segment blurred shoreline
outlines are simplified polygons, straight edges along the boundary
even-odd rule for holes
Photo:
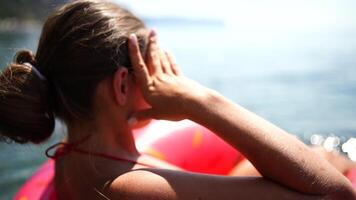
[[[6,18],[4,19],[0,19],[0,32],[29,32],[40,29],[42,25],[42,23],[40,20],[26,19],[10,18]]]

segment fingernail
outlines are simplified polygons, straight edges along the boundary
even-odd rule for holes
[[[132,44],[136,45],[137,43],[137,38],[136,34],[132,33],[134,34],[130,34],[130,36],[129,36],[132,43]]]
[[[157,35],[156,31],[152,29],[151,32],[151,36],[153,37]]]
[[[137,119],[134,117],[130,117],[128,120],[128,124],[131,126],[136,124],[137,123]]]

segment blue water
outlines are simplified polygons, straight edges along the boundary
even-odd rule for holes
[[[223,22],[190,23],[160,22],[150,21],[149,25],[157,30],[162,46],[174,53],[185,75],[220,92],[234,101],[244,106],[303,139],[307,142],[312,134],[337,135],[343,140],[356,136],[356,29],[333,30],[329,32],[319,31],[282,32],[251,32],[230,27]],[[45,160],[44,149],[59,139],[65,130],[59,126],[54,137],[41,146],[9,144],[0,143],[0,199],[9,199],[30,174]],[[35,50],[39,35],[39,29],[27,32],[19,33],[0,32],[0,67],[10,62],[14,53],[21,48],[27,48]]]

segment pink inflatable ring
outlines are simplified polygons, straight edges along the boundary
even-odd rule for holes
[[[149,154],[162,160],[166,161],[189,171],[212,174],[227,175],[235,165],[244,159],[242,155],[229,145],[207,129],[197,124],[187,120],[179,122],[157,121],[153,121],[145,127],[134,131],[137,148],[143,153]],[[53,182],[54,174],[54,160],[50,159],[41,166],[27,181],[20,189],[13,199],[18,200],[52,200],[56,199],[55,187]],[[356,168],[347,174],[347,176],[356,188]]]

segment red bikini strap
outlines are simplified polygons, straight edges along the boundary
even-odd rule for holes
[[[46,149],[45,153],[48,158],[50,158],[55,159],[61,156],[63,156],[71,152],[71,150],[80,144],[84,142],[90,138],[91,136],[90,134],[81,139],[72,143],[59,142],[53,145]],[[51,156],[50,151],[54,149],[55,149],[54,155],[53,153]]]
[[[98,152],[94,152],[81,149],[77,148],[72,148],[71,150],[78,153],[91,155],[93,156],[100,157],[112,160],[119,161],[123,161],[135,164],[137,164],[152,168],[155,168],[155,166],[140,162],[139,162],[135,160],[125,158],[121,157],[114,156],[103,153]]]
[[[78,145],[83,142],[87,140],[91,135],[89,135],[84,138],[83,139],[73,143],[70,143],[60,142],[53,145],[48,148],[45,153],[47,157],[54,159],[56,159],[59,157],[64,156],[70,153],[71,152],[75,152],[83,154],[91,155],[93,156],[100,157],[117,161],[122,161],[129,162],[134,164],[138,164],[152,168],[156,168],[154,166],[144,163],[138,162],[135,160],[120,157],[109,155],[104,153],[94,152],[77,148]],[[50,154],[50,151],[54,149],[56,149],[53,155]]]

